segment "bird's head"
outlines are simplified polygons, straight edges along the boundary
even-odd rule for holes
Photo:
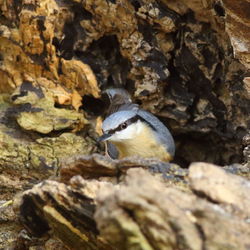
[[[103,130],[103,134],[99,139],[99,141],[124,142],[123,141],[134,139],[139,132],[140,134],[140,132],[143,127],[143,123],[140,119],[140,118],[137,114],[136,110],[133,110],[129,111],[125,110],[123,111],[119,111],[112,114],[106,118],[103,122],[102,128]]]

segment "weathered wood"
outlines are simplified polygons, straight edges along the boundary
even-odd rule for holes
[[[250,243],[249,239],[250,229],[249,224],[246,220],[249,216],[249,202],[250,182],[242,178],[229,173],[214,165],[202,163],[197,163],[191,166],[189,176],[190,184],[184,189],[173,184],[165,178],[157,178],[144,169],[140,168],[130,168],[121,182],[115,184],[102,180],[87,180],[75,175],[67,184],[53,181],[46,181],[25,192],[22,197],[20,212],[21,219],[27,229],[40,236],[46,234],[51,228],[53,233],[71,249],[81,248],[92,249],[202,249],[246,249]],[[93,173],[96,165],[93,163]],[[83,172],[78,167],[79,173]]]
[[[64,166],[60,174],[60,184],[71,185],[71,178],[78,173],[87,181],[95,179],[101,183],[105,180],[117,184],[125,178],[126,171],[130,168],[141,167],[164,176],[166,185],[189,190],[186,179],[186,173],[174,164],[166,166],[159,163],[145,162],[138,159],[118,162],[103,161],[103,157],[90,154],[101,151],[101,147],[96,144],[96,132],[100,133],[100,117],[107,107],[101,95],[103,90],[110,86],[122,86],[131,93],[133,101],[159,117],[170,129],[174,136],[177,148],[175,160],[181,167],[188,167],[190,163],[195,161],[212,162],[222,166],[230,172],[249,177],[250,155],[248,134],[250,111],[249,92],[250,88],[249,67],[249,1],[209,0],[183,0],[170,1],[162,0],[39,0],[1,0],[0,5],[0,194],[0,248],[20,245],[19,249],[44,246],[50,249],[65,248],[52,236],[51,240],[35,239],[21,230],[16,213],[12,212],[12,200],[15,194],[23,191],[48,178],[55,180],[62,162]],[[196,184],[197,192],[207,196],[208,189],[204,190]],[[226,206],[221,196],[221,207]],[[71,167],[65,163],[72,161]],[[73,160],[64,159],[72,156]],[[78,154],[92,155],[87,157]]]

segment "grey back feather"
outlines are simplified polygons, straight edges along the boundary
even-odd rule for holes
[[[156,117],[150,113],[146,111],[139,109],[137,113],[137,115],[138,115],[148,122],[155,130],[156,137],[159,141],[159,142],[163,144],[169,153],[173,156],[174,156],[175,152],[175,144],[172,136],[170,132],[166,126]]]

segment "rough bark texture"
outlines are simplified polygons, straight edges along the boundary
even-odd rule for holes
[[[25,192],[22,197],[20,209],[21,220],[27,229],[37,236],[43,236],[51,231],[67,246],[71,249],[76,249],[80,247],[86,249],[207,249],[248,249],[250,242],[250,228],[248,220],[250,213],[249,195],[250,189],[250,182],[243,178],[226,172],[217,166],[205,163],[196,163],[191,165],[186,184],[178,185],[170,179],[163,175],[154,176],[147,171],[137,167],[147,167],[148,161],[128,159],[125,163],[121,161],[117,172],[117,163],[97,155],[92,158],[75,159],[75,166],[72,159],[66,169],[72,169],[72,178],[68,180],[69,172],[63,170],[61,180],[66,181],[67,185],[59,181],[46,181],[35,186],[30,190]],[[91,178],[96,177],[95,167],[102,167],[102,173],[99,173],[99,181]],[[131,168],[124,177],[123,168],[128,169],[128,164]],[[84,166],[92,166],[88,168],[78,168],[80,164]],[[173,179],[180,178],[173,174]],[[151,163],[151,165],[157,165],[156,161]],[[77,168],[80,175],[74,176],[77,172]],[[163,165],[159,161],[158,165]],[[165,165],[165,170],[169,169]],[[108,180],[105,176],[109,176]]]
[[[78,249],[81,244],[91,249],[116,247],[122,242],[123,248],[154,249],[164,249],[165,245],[172,249],[249,249],[249,240],[246,236],[249,231],[249,197],[247,184],[235,174],[249,178],[250,160],[250,76],[249,72],[250,64],[250,4],[248,0],[188,0],[87,0],[83,1],[75,0],[0,0],[0,204],[0,248],[33,249],[41,247],[48,249],[65,249],[66,245]],[[101,117],[107,107],[102,91],[111,86],[122,87],[130,92],[133,100],[143,108],[155,114],[167,125],[174,136],[177,148],[174,164],[167,164],[139,159],[125,159],[121,161],[111,161],[92,153],[104,150],[95,140],[100,130]],[[38,229],[42,235],[51,227],[55,233],[37,238],[27,233],[18,221],[17,213],[12,210],[14,195],[30,188],[35,184],[39,185],[24,194],[21,212],[22,222],[34,233]],[[223,166],[228,173],[213,167],[207,169],[202,165],[191,167],[189,174],[177,165],[186,168],[194,161],[210,162]],[[144,170],[131,169],[126,178],[126,170],[137,167],[149,169],[154,177]],[[29,212],[34,223],[27,225]],[[79,221],[78,216],[85,216],[86,221]],[[53,180],[38,184],[48,178]],[[101,186],[104,190],[97,194]]]
[[[249,42],[248,35],[249,23],[248,2],[243,0],[235,2],[231,1],[160,1],[130,1],[126,0],[118,1],[91,0],[85,1],[57,1],[53,0],[33,1],[1,1],[1,32],[0,41],[2,62],[0,67],[1,85],[2,92],[11,93],[18,86],[27,81],[41,85],[53,90],[55,102],[61,105],[72,105],[75,109],[79,109],[81,97],[83,97],[84,109],[91,107],[92,114],[98,115],[97,101],[100,91],[108,86],[123,86],[131,92],[135,101],[141,103],[142,107],[156,114],[169,125],[178,145],[176,160],[184,165],[196,160],[208,161],[220,164],[238,162],[242,161],[241,141],[249,125],[249,78],[247,72],[249,65]]]

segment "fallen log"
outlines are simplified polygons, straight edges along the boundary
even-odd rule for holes
[[[55,236],[63,242],[70,249],[217,249],[247,249],[250,243],[249,208],[249,202],[250,182],[243,178],[229,173],[214,165],[205,163],[196,163],[191,165],[189,173],[180,180],[180,176],[172,174],[172,178],[179,178],[180,185],[173,184],[172,180],[158,171],[158,175],[147,170],[143,164],[143,160],[128,159],[121,161],[113,161],[97,154],[90,157],[80,157],[69,160],[61,171],[61,177],[57,181],[47,180],[33,187],[22,195],[20,209],[20,217],[23,224],[30,233],[40,237],[46,235]],[[118,164],[122,170],[124,166],[127,171],[117,173]],[[99,177],[95,176],[99,167]],[[69,179],[69,173],[75,174]],[[109,177],[105,178],[105,170]],[[142,167],[138,167],[140,160]]]

